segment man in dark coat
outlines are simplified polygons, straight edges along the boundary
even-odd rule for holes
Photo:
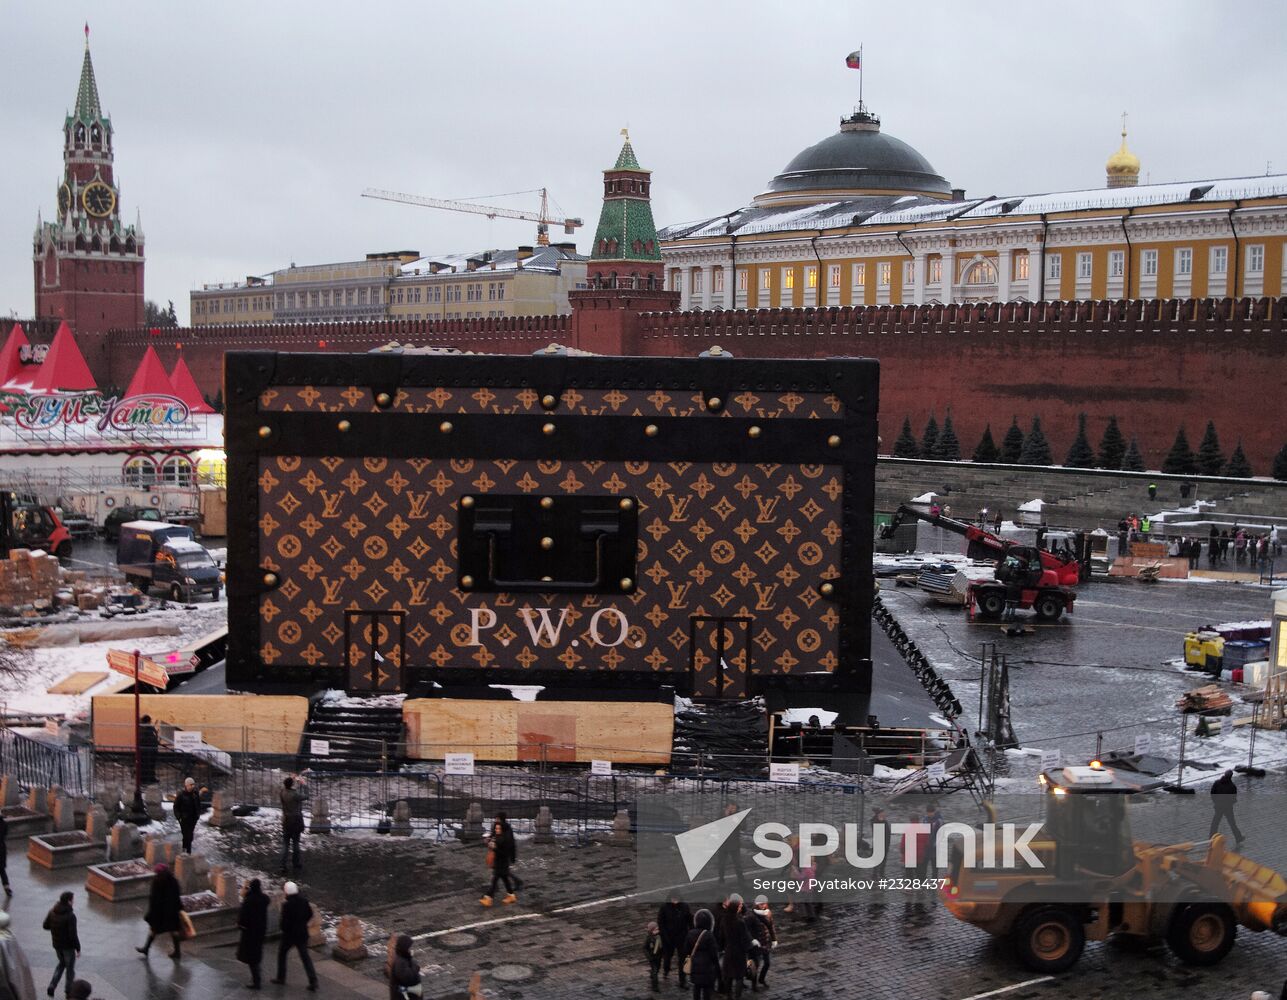
[[[661,937],[663,976],[668,977],[670,973],[672,957],[677,951],[681,951],[689,931],[693,926],[693,917],[689,906],[681,901],[677,893],[672,893],[668,902],[662,904],[656,918]],[[679,984],[682,989],[687,986],[681,958],[679,972]]]
[[[726,868],[731,864],[739,886],[744,880],[742,865],[741,843],[739,831],[735,829],[719,848],[718,855],[718,876],[721,883],[725,880]],[[736,802],[729,802],[724,809],[723,816],[728,817],[734,815],[739,811]]]
[[[283,986],[286,981],[286,964],[288,952],[292,949],[297,950],[308,980],[308,990],[315,993],[318,989],[318,979],[308,951],[308,925],[313,913],[312,907],[295,882],[285,882],[284,890],[286,898],[282,906],[280,924],[281,934],[277,957],[277,974],[272,982]]]
[[[137,736],[140,753],[141,775],[141,784],[145,785],[157,783],[156,766],[159,744],[159,739],[155,728],[149,715],[144,715],[140,718]]]
[[[697,911],[694,920],[694,927],[688,934],[682,950],[681,961],[691,958],[690,975],[693,987],[693,1000],[711,1000],[720,973],[720,957],[714,934],[712,911],[703,908]]]
[[[42,927],[50,932],[52,945],[57,957],[57,962],[53,976],[47,989],[47,996],[54,996],[56,988],[65,970],[68,995],[75,976],[75,963],[81,949],[77,928],[77,919],[73,909],[73,892],[66,891],[61,894],[58,903],[48,912]]]
[[[741,998],[753,940],[745,922],[745,908],[740,894],[732,893],[724,904],[715,930],[717,941],[722,951],[721,978],[724,987],[722,991],[734,998]]]
[[[296,788],[293,777],[286,777],[283,782],[283,788],[280,795],[282,814],[283,842],[280,869],[283,874],[287,871],[287,859],[293,848],[293,867],[297,873],[301,868],[300,840],[305,828],[302,796]]]
[[[0,881],[3,885],[6,896],[12,896],[12,891],[7,873],[7,822],[1,813],[0,816]]]
[[[187,776],[182,790],[176,794],[173,806],[173,813],[180,826],[182,837],[182,848],[184,853],[191,854],[195,829],[201,810],[200,796],[193,778]]]
[[[238,926],[240,934],[236,955],[238,961],[248,966],[252,979],[248,988],[258,991],[261,987],[261,969],[263,946],[267,931],[267,914],[269,899],[263,891],[259,879],[252,879],[245,892],[238,916]]]
[[[396,939],[394,953],[388,971],[390,987],[390,1000],[402,1000],[407,995],[403,993],[403,988],[415,986],[421,983],[420,967],[411,955],[412,941],[410,936],[403,934]]]
[[[150,888],[149,903],[144,919],[150,930],[144,945],[136,949],[140,954],[147,956],[154,939],[161,934],[170,934],[174,948],[169,956],[173,959],[181,959],[182,921],[180,915],[183,909],[180,888],[177,880],[166,864],[157,864],[154,870],[155,875]]]
[[[1236,801],[1237,789],[1233,779],[1233,770],[1226,770],[1222,776],[1213,783],[1211,790],[1213,809],[1213,816],[1208,837],[1214,837],[1218,830],[1222,820],[1227,821],[1235,837],[1236,846],[1240,846],[1244,839],[1234,817],[1234,808]]]

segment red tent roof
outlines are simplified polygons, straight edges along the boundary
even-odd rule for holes
[[[148,394],[176,395],[175,389],[160,360],[153,347],[149,346],[146,351],[124,394],[125,397]]]
[[[173,387],[175,395],[186,403],[191,413],[196,414],[206,414],[216,412],[205,401],[182,356],[180,356],[170,375],[170,381]]]
[[[92,390],[98,387],[78,347],[69,325],[65,321],[60,324],[44,361],[40,366],[30,391],[34,393],[54,392],[60,390]]]
[[[30,344],[21,325],[15,322],[0,354],[0,388],[24,375],[25,367],[21,361],[19,355],[21,348]],[[21,384],[25,385],[27,380],[24,376]]]

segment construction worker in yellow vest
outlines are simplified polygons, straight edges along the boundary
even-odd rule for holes
[[[1147,543],[1150,540],[1151,524],[1151,519],[1146,515],[1141,522],[1141,528],[1142,540]]]

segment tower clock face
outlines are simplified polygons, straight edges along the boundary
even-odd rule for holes
[[[97,217],[105,217],[111,214],[115,206],[116,200],[115,194],[111,187],[101,181],[93,181],[84,190],[82,194],[82,202],[86,211],[91,215]]]
[[[70,210],[72,206],[72,193],[68,184],[64,183],[59,187],[58,194],[58,204],[60,217],[66,215]]]

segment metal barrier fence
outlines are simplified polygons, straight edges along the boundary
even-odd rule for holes
[[[60,785],[73,795],[88,795],[92,786],[92,762],[76,748],[48,744],[14,732],[6,728],[0,728],[0,772],[15,777],[21,785],[46,787]]]

